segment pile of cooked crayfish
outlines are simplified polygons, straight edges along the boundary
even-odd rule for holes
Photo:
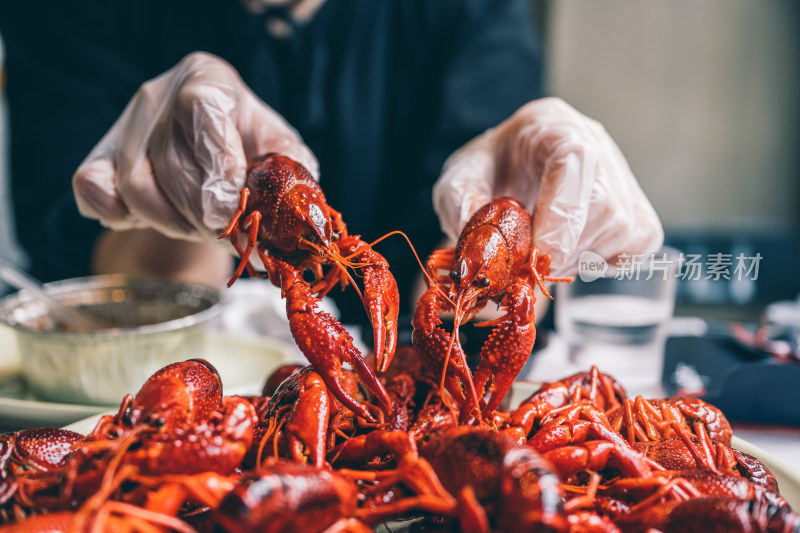
[[[429,287],[416,304],[411,345],[397,345],[398,289],[384,258],[359,236],[350,235],[339,214],[326,204],[320,187],[300,164],[273,153],[251,164],[238,208],[225,232],[242,257],[231,284],[247,269],[251,276],[264,276],[283,291],[291,332],[310,364],[283,366],[266,377],[260,396],[225,396],[218,371],[204,359],[174,363],[156,372],[135,395],[126,395],[116,413],[103,416],[88,435],[55,428],[27,429],[0,438],[0,531],[363,532],[382,526],[424,531],[553,531],[557,532],[738,531],[800,532],[800,520],[779,493],[775,478],[759,460],[731,447],[731,426],[719,410],[697,398],[631,399],[617,381],[595,368],[546,384],[511,411],[501,406],[513,382],[530,354],[535,340],[534,306],[536,290],[549,297],[546,281],[566,281],[549,275],[549,258],[531,245],[531,220],[525,209],[511,197],[492,201],[473,215],[455,247],[434,251],[424,267]],[[361,355],[344,326],[317,306],[320,299],[337,285],[357,287],[374,329],[373,353]],[[458,329],[491,302],[503,313],[478,325],[493,328],[471,368],[459,341]],[[441,316],[452,311],[453,327],[445,328]]]
[[[283,367],[270,376],[261,397],[223,396],[220,376],[210,364],[200,359],[172,364],[157,372],[134,397],[127,396],[115,415],[105,415],[88,436],[63,429],[31,429],[5,435],[0,446],[0,514],[6,531],[307,531],[311,532],[368,531],[379,524],[412,520],[423,531],[664,531],[800,531],[800,519],[779,494],[774,476],[755,458],[730,447],[731,427],[719,410],[699,399],[648,400],[628,397],[615,380],[595,368],[546,385],[511,412],[497,410],[480,425],[459,423],[459,414],[410,346],[399,348],[397,356],[404,359],[380,378],[394,407],[387,416],[349,368],[342,371],[343,387],[375,413],[375,421],[363,418],[337,400],[313,367]]]

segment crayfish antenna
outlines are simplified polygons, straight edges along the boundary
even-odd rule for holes
[[[351,261],[336,251],[325,247],[320,246],[301,237],[300,242],[315,250],[332,263],[333,267],[341,271],[349,283],[354,289],[358,295],[359,299],[363,301],[363,295],[361,291],[358,287],[347,268],[354,269],[363,267],[368,265]],[[321,298],[326,296],[335,285],[335,283],[320,290],[316,295]]]
[[[337,251],[331,248],[320,246],[304,238],[300,238],[300,242],[313,249],[321,255],[335,264],[354,269],[369,266],[365,263],[361,263],[350,261],[350,257],[357,255],[359,251],[345,257]]]
[[[454,323],[453,332],[451,336],[451,341],[445,361],[442,380],[443,385],[448,363],[454,344],[459,341],[459,329],[461,322],[464,319],[463,296],[458,297],[454,311]],[[467,369],[466,374],[467,379],[473,407],[477,414],[478,425],[482,425],[482,417],[479,398],[475,387],[471,370],[469,369],[465,356],[463,362],[465,368]],[[465,414],[464,410],[464,406],[462,406],[461,418],[463,419]],[[461,352],[462,356],[465,355],[462,349]],[[468,415],[472,413],[465,413]]]

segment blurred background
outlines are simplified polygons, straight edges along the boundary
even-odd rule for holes
[[[752,319],[767,302],[796,297],[800,291],[800,277],[796,275],[800,252],[800,40],[800,4],[789,0],[654,0],[648,1],[608,0],[601,2],[562,0],[538,4],[547,46],[549,90],[603,124],[622,150],[664,224],[668,243],[689,254],[761,254],[759,277],[754,281],[687,281],[680,283],[676,313],[686,312],[686,307],[722,318]]]
[[[753,318],[766,302],[796,297],[800,291],[800,276],[794,275],[800,262],[800,103],[800,34],[800,5],[792,0],[607,0],[600,2],[581,0],[532,0],[547,54],[547,92],[561,97],[586,114],[602,122],[620,147],[664,222],[668,243],[690,254],[761,254],[758,279],[736,282],[685,281],[680,284],[677,313],[690,305],[694,312],[701,307],[721,318]],[[26,261],[13,240],[12,215],[5,177],[8,165],[3,104],[0,113],[0,256],[22,264]]]
[[[25,259],[14,238],[13,217],[13,208],[11,204],[7,178],[10,165],[8,154],[9,141],[5,93],[4,92],[4,74],[3,70],[4,58],[4,49],[1,34],[0,36],[0,258],[19,264],[24,264]],[[0,295],[4,294],[9,288],[0,280]]]

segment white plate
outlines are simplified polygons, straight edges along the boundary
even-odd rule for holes
[[[108,406],[68,404],[38,400],[25,391],[24,384],[19,377],[19,357],[13,331],[0,325],[0,429],[13,430],[29,427],[61,427],[89,416],[110,410]],[[222,378],[225,394],[259,394],[267,376],[280,365],[294,362],[293,349],[284,342],[269,338],[251,337],[247,338],[237,337],[221,332],[210,330],[207,335],[206,353],[196,355],[209,361],[217,368]],[[120,402],[125,393],[120,391]]]

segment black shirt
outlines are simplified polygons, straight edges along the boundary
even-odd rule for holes
[[[89,258],[101,225],[79,216],[70,186],[73,172],[122,111],[141,83],[172,67],[188,53],[203,49],[229,61],[258,96],[284,116],[299,132],[320,161],[321,183],[329,204],[342,213],[349,231],[369,241],[396,228],[407,233],[423,259],[442,237],[432,206],[431,189],[448,155],[475,136],[505,119],[524,103],[541,96],[541,56],[528,3],[522,0],[327,0],[305,25],[295,25],[287,37],[275,37],[265,28],[269,18],[283,16],[276,8],[255,16],[236,1],[88,0],[71,2],[0,2],[0,32],[6,44],[12,166],[11,179],[18,238],[31,258],[31,273],[45,281],[89,274]],[[401,313],[409,310],[408,294],[419,268],[403,240],[392,237],[375,248],[389,260],[403,299]],[[349,321],[361,321],[364,313],[357,302],[339,301]]]

